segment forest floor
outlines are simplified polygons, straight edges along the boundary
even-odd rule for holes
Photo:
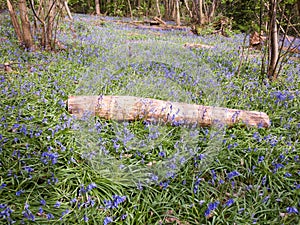
[[[65,49],[57,52],[25,51],[19,47],[7,14],[1,14],[0,23],[0,89],[0,224],[20,223],[53,224],[259,224],[299,224],[300,194],[300,128],[300,64],[292,59],[286,61],[276,82],[269,82],[261,72],[261,61],[259,57],[247,57],[240,66],[244,46],[244,34],[234,34],[229,37],[214,35],[197,36],[187,30],[169,29],[141,29],[114,22],[120,18],[74,15],[74,21],[61,23],[57,37]],[[238,124],[232,127],[218,126],[203,128],[154,124],[140,120],[132,122],[120,122],[92,117],[77,120],[66,109],[66,100],[73,95],[125,95],[152,98],[164,100],[265,112],[270,116],[271,124],[269,128],[251,127]],[[11,67],[9,71],[4,70],[7,62]],[[296,53],[291,57],[300,57]]]

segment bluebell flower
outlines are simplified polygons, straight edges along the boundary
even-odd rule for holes
[[[43,208],[41,207],[39,207],[38,213],[41,214],[44,212]]]
[[[220,202],[218,201],[214,202],[208,204],[208,209],[211,211],[215,210],[218,206]]]
[[[240,208],[238,211],[239,215],[240,214],[246,209],[244,208]]]
[[[50,220],[54,218],[53,214],[49,213],[47,214],[46,215],[47,219]]]
[[[284,177],[291,177],[293,175],[290,173],[286,172],[284,175]]]
[[[270,199],[270,196],[269,195],[265,197],[262,202],[265,203]]]
[[[266,174],[262,179],[262,185],[265,186],[266,184],[267,179]]]
[[[66,210],[62,212],[62,217],[70,212],[69,208],[68,210],[67,208]]]
[[[163,151],[162,151],[160,152],[159,152],[158,156],[164,158],[166,155],[167,154]]]
[[[158,180],[158,176],[153,174],[152,173],[151,180],[157,182]]]
[[[27,173],[30,173],[34,171],[34,169],[33,169],[29,166],[25,166],[24,169]]]
[[[46,205],[46,201],[43,199],[41,199],[40,202],[41,205],[45,206]]]
[[[71,199],[70,202],[71,204],[75,204],[77,201],[77,199],[75,198]]]
[[[89,219],[86,215],[85,213],[83,218],[84,222],[88,222]]]
[[[208,209],[206,209],[204,213],[205,217],[208,217],[210,215],[211,211]]]
[[[233,171],[229,173],[228,172],[227,178],[230,179],[231,179],[237,176],[240,176],[240,173],[237,171]]]
[[[170,181],[169,180],[165,182],[160,182],[160,187],[162,187],[162,189],[166,189],[169,185]]]
[[[288,214],[299,214],[298,209],[295,207],[287,207],[286,210]]]
[[[55,208],[59,208],[61,206],[61,202],[57,201],[54,205]]]
[[[88,185],[86,189],[86,192],[90,191],[98,186],[94,183],[92,183]]]
[[[232,199],[227,200],[224,204],[223,207],[227,207],[225,206],[230,207],[234,202],[234,200]]]
[[[113,199],[112,201],[108,200],[104,200],[105,208],[108,209],[112,209],[117,208],[119,204],[120,204],[126,200],[126,197],[125,196],[121,196],[115,195],[114,194]]]
[[[9,206],[6,205],[8,204],[0,204],[0,209],[5,209],[1,211],[0,212],[0,218],[10,218],[11,214],[13,211]]]
[[[0,190],[6,187],[8,185],[4,183],[3,182],[0,186]]]
[[[103,225],[106,225],[114,221],[113,220],[111,217],[105,217],[104,222],[103,220]]]
[[[278,170],[279,169],[284,168],[284,165],[280,163],[272,163],[272,164],[274,167],[273,171],[275,174]]]
[[[258,163],[260,163],[264,160],[264,156],[260,156],[258,159]]]
[[[20,196],[21,194],[25,193],[25,191],[21,189],[22,190],[20,190],[16,192],[16,196]]]
[[[212,180],[215,180],[217,178],[216,174],[214,170],[211,170],[212,178]]]

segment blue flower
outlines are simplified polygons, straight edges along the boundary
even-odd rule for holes
[[[53,214],[49,213],[47,214],[46,215],[47,219],[50,220],[54,218]]]
[[[94,183],[92,183],[88,185],[86,189],[86,192],[90,191],[98,186]]]
[[[54,205],[55,208],[59,208],[61,206],[61,202],[57,201]]]
[[[265,203],[270,199],[270,196],[269,195],[265,197],[262,202]]]
[[[218,201],[210,203],[209,202],[208,208],[210,211],[215,210],[218,206],[220,202]]]
[[[106,225],[114,221],[113,220],[111,217],[105,217],[104,222],[103,220],[103,225]]]
[[[223,207],[227,207],[225,206],[230,207],[234,202],[234,200],[232,199],[227,200],[224,204]]]
[[[231,171],[233,172],[228,173],[227,178],[230,179],[231,179],[237,176],[240,176],[240,173],[236,171]]]
[[[39,207],[38,213],[41,214],[44,212],[43,208],[41,207]]]
[[[46,201],[43,199],[41,199],[40,202],[41,205],[45,206],[46,205]]]
[[[16,192],[16,196],[19,196],[25,192],[25,191],[21,189],[22,190],[20,190]]]
[[[292,213],[296,214],[299,214],[298,209],[295,207],[287,207],[286,210],[288,214],[294,214]]]
[[[284,168],[284,165],[280,163],[272,163],[272,164],[274,167],[273,171],[275,174],[278,170],[279,169]]]
[[[4,183],[2,183],[0,187],[0,190],[6,187],[8,185]]]
[[[164,158],[166,155],[167,154],[163,151],[162,151],[160,152],[159,152],[158,156]]]
[[[120,204],[126,200],[126,196],[121,196],[115,195],[114,194],[113,199],[112,201],[108,200],[104,200],[105,208],[108,209],[112,209],[117,208],[119,204]]]
[[[260,156],[258,160],[258,163],[260,163],[264,160],[264,156]]]
[[[83,219],[85,222],[88,222],[89,219],[86,215],[85,213]]]
[[[287,177],[291,177],[293,175],[290,173],[286,172],[284,176]]]
[[[206,209],[204,213],[205,217],[208,217],[210,214],[211,213],[209,209]]]

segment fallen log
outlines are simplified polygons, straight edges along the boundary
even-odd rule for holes
[[[220,123],[231,126],[237,123],[241,122],[249,126],[262,127],[266,128],[270,126],[270,121],[268,115],[262,112],[233,109],[218,107],[200,105],[166,101],[148,98],[144,98],[129,96],[69,96],[67,103],[68,111],[77,118],[81,118],[87,115],[98,116],[107,120],[126,121],[144,120],[149,122],[160,123],[175,125],[185,125],[205,127]]]
[[[157,21],[161,24],[163,25],[167,25],[166,22],[161,19],[157,17],[152,18],[156,21]]]
[[[193,43],[186,43],[185,42],[184,47],[189,48],[202,48],[211,49],[215,47],[211,45],[200,44],[194,43]]]

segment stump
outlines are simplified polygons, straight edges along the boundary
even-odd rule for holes
[[[131,96],[69,96],[67,103],[68,111],[77,118],[81,118],[86,115],[97,116],[108,120],[125,121],[143,120],[148,122],[161,123],[175,125],[182,125],[206,127],[221,123],[228,126],[232,126],[237,123],[243,122],[242,123],[249,126],[262,127],[266,128],[270,126],[270,121],[268,116],[265,112],[249,111],[219,107],[207,106],[177,102],[166,101],[148,98],[143,98]]]

